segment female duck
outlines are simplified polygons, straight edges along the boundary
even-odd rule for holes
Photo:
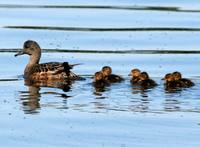
[[[103,75],[104,80],[108,82],[114,83],[115,82],[120,82],[124,80],[122,77],[114,74],[112,74],[112,70],[111,67],[107,66],[104,66],[101,71]]]
[[[74,65],[69,65],[68,62],[62,62],[64,63],[58,62],[52,62],[40,64],[39,63],[41,56],[41,49],[37,42],[30,40],[29,40],[24,43],[23,50],[16,54],[15,56],[17,56],[25,54],[29,55],[30,57],[29,63],[27,64],[25,69],[24,72],[24,78],[34,80],[80,80],[85,79],[77,75],[70,71]]]

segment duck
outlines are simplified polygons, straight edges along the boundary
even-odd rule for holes
[[[77,75],[70,70],[75,66],[80,64],[77,64],[71,65],[67,62],[57,62],[39,63],[41,56],[41,49],[39,45],[36,41],[30,40],[28,40],[24,42],[23,49],[16,54],[15,53],[15,57],[26,54],[27,55],[31,56],[30,57],[29,61],[25,68],[24,73],[24,78],[26,79],[30,79],[34,81],[41,80],[45,80],[43,81],[50,80],[85,80],[85,79]]]
[[[140,70],[136,68],[137,69],[132,69],[129,75],[130,77],[131,75],[131,78],[130,83],[133,84],[138,84],[139,80],[140,80],[139,77],[141,73],[141,71]]]
[[[195,84],[190,80],[186,78],[182,78],[182,74],[180,72],[176,71],[171,74],[174,76],[174,80],[180,83],[181,85],[181,87],[185,87],[185,88],[194,86]]]
[[[147,72],[141,72],[139,76],[139,79],[138,84],[143,87],[147,88],[151,88],[157,86],[157,83],[153,80],[149,78],[149,76]]]
[[[103,75],[104,80],[109,83],[111,83],[120,82],[124,80],[121,76],[114,74],[112,74],[112,68],[109,66],[105,66],[101,68],[103,69],[101,71]]]

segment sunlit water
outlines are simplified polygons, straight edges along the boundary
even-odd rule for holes
[[[199,23],[200,10],[198,1],[166,1],[117,1],[113,0],[104,2],[100,1],[52,1],[48,0],[31,2],[25,1],[7,1],[1,0],[0,5],[0,81],[0,126],[1,130],[0,137],[0,146],[85,146],[116,147],[139,146],[161,147],[174,146],[199,147],[200,109],[200,69],[199,46],[200,30]],[[75,81],[68,85],[61,85],[57,87],[41,87],[26,84],[22,76],[24,68],[28,61],[27,55],[15,59],[14,53],[21,49],[24,41],[29,39],[36,40],[44,50],[41,62],[57,61],[73,63],[83,63],[72,70],[87,79],[83,81]],[[92,86],[92,75],[105,65],[109,65],[113,68],[113,72],[121,75],[125,78],[124,82],[116,83],[99,90]],[[195,87],[169,91],[165,90],[163,81],[161,79],[165,74],[174,71],[181,71],[185,77],[190,78],[195,83]],[[132,68],[138,68],[149,73],[158,84],[155,88],[143,90],[130,84],[128,74]]]

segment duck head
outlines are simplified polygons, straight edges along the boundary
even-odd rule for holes
[[[15,53],[15,57],[18,56],[25,54],[32,56],[33,55],[41,55],[41,51],[40,47],[37,42],[30,40],[28,40],[24,42],[23,49],[16,54]]]

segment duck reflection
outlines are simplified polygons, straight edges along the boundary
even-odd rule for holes
[[[63,103],[67,104],[66,103],[66,98],[67,98],[71,97],[69,96],[64,93],[55,92],[55,90],[50,91],[46,92],[40,92],[40,89],[43,87],[56,88],[61,89],[65,92],[68,92],[71,88],[72,82],[70,81],[34,81],[28,79],[24,80],[24,86],[25,84],[28,88],[28,90],[26,91],[20,91],[20,99],[22,103],[22,107],[24,112],[28,114],[33,114],[41,112],[39,111],[41,107],[40,103],[40,99],[42,95],[53,95],[58,96],[64,98]]]

